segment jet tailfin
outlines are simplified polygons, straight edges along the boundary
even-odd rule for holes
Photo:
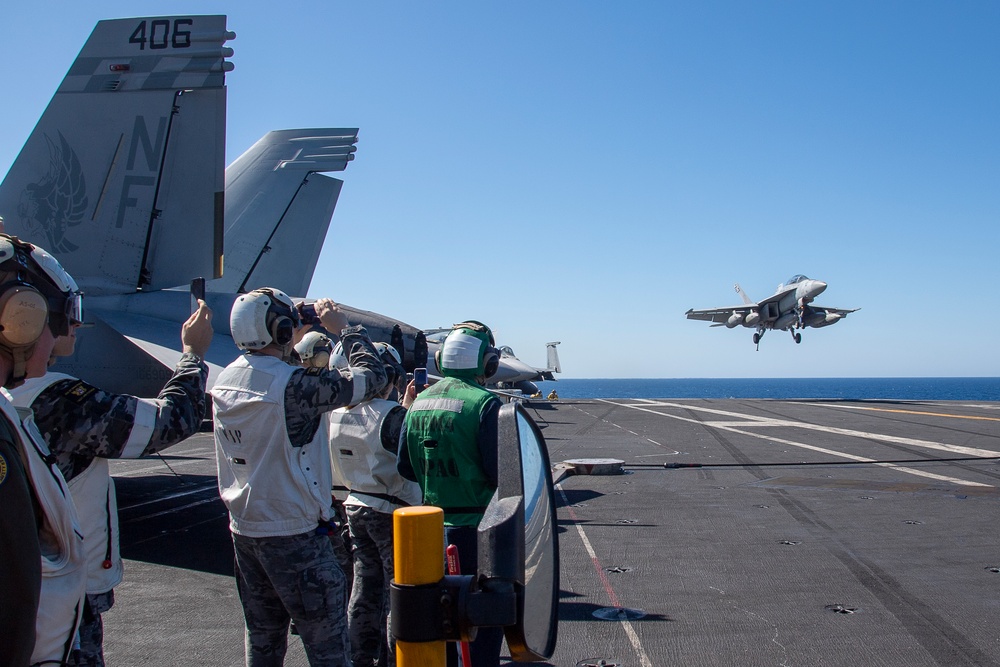
[[[354,156],[358,129],[321,128],[274,131],[267,134],[226,169],[226,189],[225,270],[222,277],[206,284],[211,292],[244,292],[267,285],[293,295],[306,295],[342,186],[342,181],[317,172],[343,171]]]
[[[551,342],[546,343],[547,361],[547,370],[554,373],[562,373],[557,348],[560,343],[561,342]]]
[[[737,293],[742,299],[744,304],[749,305],[756,304],[742,289],[740,285],[737,282],[734,286]]]
[[[89,295],[118,294],[180,285],[197,275],[216,276],[221,271],[226,105],[225,72],[230,71],[232,50],[224,44],[236,36],[226,29],[226,16],[178,16],[99,21],[0,186],[0,210],[8,232],[40,245],[54,254]]]

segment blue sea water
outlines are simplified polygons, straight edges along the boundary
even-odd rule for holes
[[[717,379],[561,379],[557,381],[537,383],[544,396],[555,388],[560,398],[733,398],[756,399],[886,399],[911,400],[1000,401],[1000,378],[815,378]]]

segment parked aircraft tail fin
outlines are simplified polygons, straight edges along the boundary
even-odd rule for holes
[[[561,342],[551,342],[546,343],[547,361],[547,370],[556,373],[562,373],[557,348],[560,343]]]
[[[358,129],[323,128],[270,131],[226,169],[225,264],[223,276],[206,284],[211,292],[244,292],[266,285],[293,295],[306,295],[342,186],[342,181],[319,173],[344,170],[355,155]]]
[[[89,295],[118,294],[181,285],[196,277],[221,275],[226,103],[225,72],[232,70],[232,50],[224,45],[236,35],[226,29],[225,15],[140,18],[99,21],[0,186],[0,209],[8,232],[36,243],[53,253]]]

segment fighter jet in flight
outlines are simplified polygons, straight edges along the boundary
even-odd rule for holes
[[[737,283],[734,288],[743,300],[744,305],[700,310],[691,309],[686,312],[687,319],[713,322],[712,326],[724,326],[734,328],[741,325],[748,328],[757,328],[752,340],[757,346],[765,332],[772,329],[789,331],[795,343],[801,343],[802,337],[798,330],[808,327],[819,328],[834,324],[858,309],[844,309],[813,305],[813,300],[827,288],[827,283],[798,274],[778,286],[773,295],[759,302],[753,302]]]

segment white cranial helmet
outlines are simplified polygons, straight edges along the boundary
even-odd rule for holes
[[[21,383],[26,375],[26,365],[35,348],[37,342],[47,327],[54,337],[67,335],[74,326],[82,324],[82,296],[75,281],[50,254],[38,247],[6,234],[0,234],[0,355],[12,362],[12,373],[5,386],[12,388]]]
[[[298,313],[291,299],[282,291],[272,288],[261,288],[238,297],[232,308],[230,319],[231,332],[234,341],[239,348],[245,350],[259,350],[273,343],[283,346],[290,345],[295,330],[299,325]]]
[[[332,343],[329,337],[318,331],[310,331],[304,335],[301,341],[295,345],[295,350],[298,354],[301,360],[307,367],[324,368],[328,366],[331,355],[332,347]]]
[[[395,363],[402,367],[402,360],[396,348],[389,344],[384,342],[375,342],[374,347],[385,364]]]
[[[342,370],[345,370],[349,368],[349,362],[347,357],[344,353],[342,344],[341,342],[337,342],[333,349],[330,361],[330,367]]]

